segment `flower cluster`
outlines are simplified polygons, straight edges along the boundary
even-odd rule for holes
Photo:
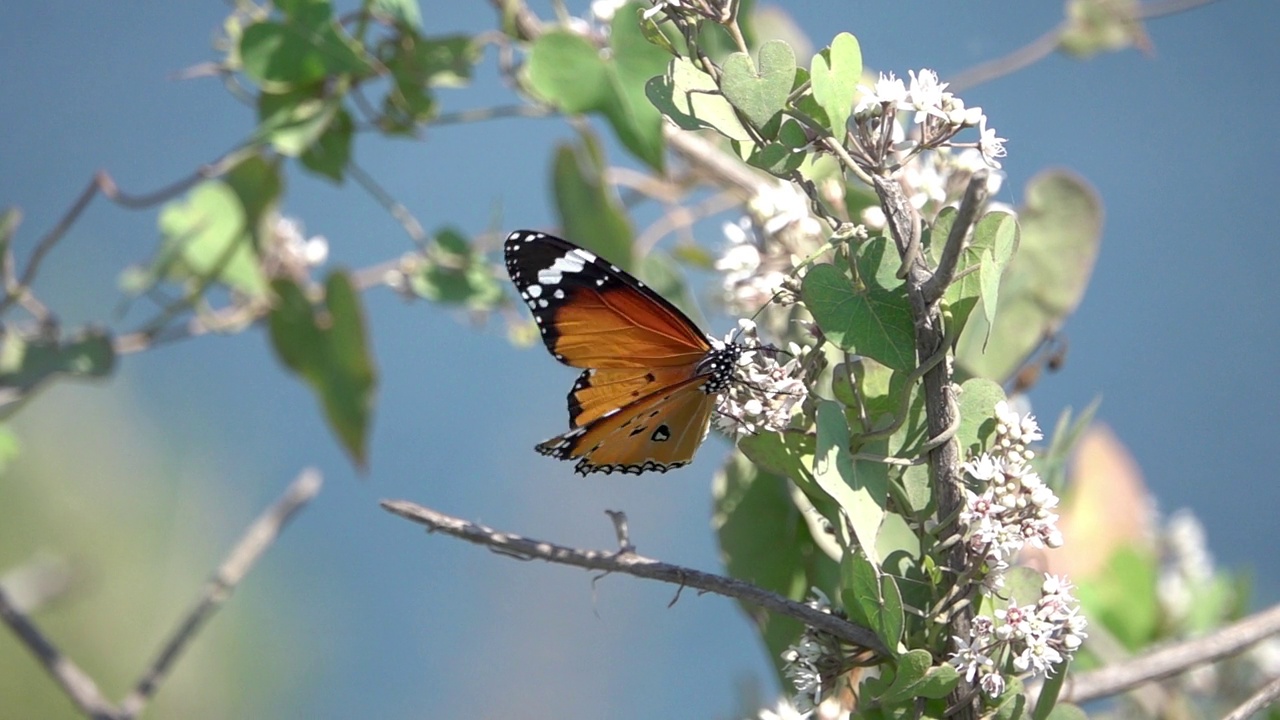
[[[747,203],[746,214],[733,223],[724,223],[723,232],[728,242],[722,255],[714,266],[723,273],[724,300],[731,311],[744,315],[754,313],[774,299],[785,305],[795,300],[789,289],[789,278],[795,268],[797,256],[807,256],[816,250],[825,239],[824,226],[811,214],[809,198],[792,183],[779,181],[768,186]]]
[[[879,659],[875,652],[867,648],[846,644],[828,633],[807,627],[798,640],[780,655],[784,662],[783,673],[795,690],[795,694],[780,706],[789,709],[803,719],[816,715],[822,718],[848,718],[848,711],[842,707],[837,689],[841,682],[857,685],[855,670],[874,664]],[[805,603],[811,608],[843,618],[843,613],[832,608],[829,598],[817,586],[810,589],[812,598]]]
[[[1029,462],[1035,455],[1027,446],[1043,438],[1033,415],[1021,416],[1002,401],[995,406],[997,428],[991,451],[966,462],[963,467],[971,479],[979,485],[978,489],[965,488],[966,503],[959,520],[964,525],[967,547],[972,555],[985,561],[987,573],[985,582],[990,589],[999,589],[1008,564],[1026,544],[1035,547],[1060,547],[1063,539],[1057,527],[1058,516],[1053,512],[1059,500],[1033,469]]]
[[[745,436],[761,431],[779,432],[789,427],[794,408],[807,397],[808,389],[798,376],[804,359],[810,350],[791,343],[787,349],[793,358],[785,364],[779,364],[774,357],[776,350],[761,346],[753,320],[739,320],[739,329],[729,334],[725,342],[737,342],[748,347],[739,358],[735,373],[735,380],[725,392],[720,401],[716,418],[717,427],[730,435]]]
[[[957,649],[950,660],[970,683],[976,683],[991,698],[999,695],[1005,690],[1005,678],[1001,670],[1010,665],[1014,672],[1035,675],[1047,675],[1083,643],[1087,621],[1079,612],[1078,602],[1071,593],[1071,587],[1062,577],[1046,574],[1039,600],[1033,604],[1021,605],[1012,597],[1005,608],[994,613],[994,617],[981,615],[974,618],[968,638],[953,637]]]
[[[289,276],[300,282],[307,277],[310,269],[324,264],[328,257],[329,247],[327,239],[322,236],[305,237],[302,221],[282,215],[276,215],[273,220],[270,233],[264,246],[264,266],[270,276]]]
[[[911,154],[946,145],[952,147],[977,147],[984,161],[992,168],[1001,168],[998,158],[1006,156],[1005,139],[997,136],[994,129],[987,128],[985,115],[980,107],[966,108],[962,100],[946,90],[947,84],[941,83],[935,71],[923,69],[918,73],[910,71],[910,88],[891,73],[881,75],[873,87],[859,86],[860,100],[854,112],[861,148],[872,159],[883,158],[875,149],[900,143],[897,137],[885,137],[882,133],[896,134],[896,116],[899,111],[914,112],[915,135]],[[979,128],[979,140],[975,143],[956,143],[951,141],[958,133],[967,128]],[[891,148],[898,153],[906,149],[899,146]]]

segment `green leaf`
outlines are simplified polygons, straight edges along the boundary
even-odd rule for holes
[[[1080,579],[1077,592],[1084,613],[1091,622],[1106,628],[1129,650],[1136,651],[1144,647],[1157,637],[1162,612],[1156,591],[1159,565],[1159,559],[1149,549],[1129,546],[1118,549],[1109,560],[1104,571],[1094,576]]]
[[[8,417],[44,383],[61,375],[82,378],[100,378],[108,376],[115,370],[116,356],[111,338],[105,330],[89,327],[66,339],[46,336],[25,337],[12,328],[0,335],[0,393],[4,398],[0,403],[0,418]]]
[[[879,563],[876,539],[880,526],[884,520],[887,490],[872,473],[864,477],[856,473],[852,455],[849,451],[850,434],[842,405],[833,401],[819,401],[816,414],[817,436],[813,468],[814,480],[840,507],[848,521],[858,545],[872,562]],[[845,530],[840,527],[842,537]]]
[[[955,688],[959,681],[959,674],[955,667],[948,664],[933,666],[931,654],[926,650],[915,649],[897,658],[894,679],[888,690],[881,699],[886,703],[896,703],[921,698],[939,699],[946,696]]]
[[[615,128],[622,124],[627,130],[616,129],[625,146],[660,174],[664,170],[664,143],[661,112],[647,98],[647,82],[665,72],[671,55],[651,43],[645,35],[641,26],[640,3],[632,2],[615,12],[611,25],[610,38],[613,63],[616,72],[618,95],[625,110],[625,117],[614,119]]]
[[[1064,53],[1079,58],[1087,58],[1101,52],[1116,51],[1133,46],[1143,46],[1149,43],[1142,21],[1141,7],[1138,0],[1070,0],[1066,5],[1065,27],[1060,37],[1059,47]]]
[[[340,108],[321,136],[302,153],[300,160],[303,166],[312,171],[339,183],[343,180],[346,168],[351,158],[351,146],[354,129],[354,123],[346,110]]]
[[[584,131],[579,144],[561,143],[555,151],[553,173],[553,186],[556,204],[565,236],[628,271],[633,270],[633,232],[628,215],[604,177],[605,168],[601,148],[593,136]]]
[[[1054,665],[1045,680],[1032,713],[1033,720],[1047,720],[1054,715],[1055,706],[1068,673],[1070,659],[1064,659],[1063,661]],[[1065,719],[1068,715],[1060,716]],[[1082,718],[1087,717],[1081,714]]]
[[[192,281],[199,285],[217,281],[253,297],[263,297],[266,291],[266,281],[254,248],[249,216],[235,190],[222,180],[209,180],[198,185],[184,198],[165,204],[157,220],[164,240],[152,271],[152,278],[164,277],[179,282]]]
[[[1016,219],[1006,212],[992,212],[985,215],[977,224],[968,243],[961,252],[957,265],[957,272],[968,270],[966,275],[952,282],[945,294],[952,318],[951,322],[956,331],[963,330],[971,313],[980,299],[990,297],[990,304],[983,306],[989,318],[994,312],[986,309],[995,307],[998,285],[1019,242],[1019,232]],[[940,257],[947,237],[953,226],[957,210],[948,206],[940,212],[928,234],[929,250],[936,263]]]
[[[741,52],[730,55],[723,63],[723,72],[720,87],[725,97],[760,130],[782,110],[792,89],[796,71],[796,63],[794,53],[789,45],[783,41],[773,40],[763,44],[758,51],[759,60],[757,69],[750,56]]]
[[[890,652],[898,652],[901,643],[905,620],[902,598],[896,582],[893,577],[881,571],[874,559],[867,556],[859,549],[846,553],[841,564],[842,581],[840,598],[845,610],[853,622],[871,629]]]
[[[692,131],[712,129],[732,140],[749,141],[753,138],[741,123],[732,106],[724,97],[713,79],[684,58],[676,58],[671,60],[665,75],[650,79],[646,86],[646,94],[651,103],[664,115],[669,118],[680,128]]]
[[[812,61],[810,76],[813,96],[825,111],[830,129],[837,140],[843,142],[862,70],[862,60],[858,40],[851,34],[843,32],[835,37],[830,47],[815,55]]]
[[[910,309],[904,296],[898,293],[857,292],[844,274],[832,264],[819,264],[811,268],[802,282],[802,296],[808,309],[828,339],[843,349],[865,355],[893,369],[911,371],[915,364],[914,335]]]
[[[434,243],[408,272],[410,287],[415,294],[428,300],[445,304],[462,304],[473,310],[488,310],[497,306],[503,297],[502,287],[494,276],[485,257],[474,252],[468,239],[460,232],[452,228],[444,228],[436,234]]]
[[[797,601],[803,600],[810,587],[833,587],[838,565],[816,547],[807,523],[791,498],[787,479],[759,470],[739,454],[734,454],[717,474],[713,483],[714,507],[712,521],[726,570],[730,576],[773,591]],[[799,637],[802,627],[799,622],[781,615],[766,612],[756,605],[744,603],[740,606],[758,628],[781,682],[782,652]]]
[[[667,56],[643,39],[635,16],[621,11],[614,18],[615,43],[620,43],[613,61],[605,61],[592,43],[579,35],[565,31],[554,31],[543,34],[532,45],[527,66],[529,84],[537,94],[567,113],[599,112],[605,116],[624,145],[653,168],[661,170],[662,164],[661,118],[658,112],[645,98],[645,83],[652,77],[661,73],[667,62]]]
[[[987,439],[993,435],[995,430],[994,409],[997,403],[1006,399],[1003,389],[999,384],[984,378],[971,378],[963,383],[959,399],[960,424],[956,436],[962,457],[972,455],[987,447]]]
[[[357,466],[364,468],[367,462],[367,437],[372,414],[376,376],[367,345],[367,336],[359,296],[346,273],[334,272],[326,280],[324,306],[314,309],[298,285],[288,278],[278,278],[271,283],[277,300],[268,317],[269,332],[273,346],[282,362],[310,385],[320,401],[329,425]]]
[[[415,30],[421,30],[422,24],[420,9],[417,0],[372,0],[373,12],[383,16],[388,16]]]
[[[1082,298],[1095,262],[1101,235],[1101,206],[1093,190],[1081,180],[1060,170],[1036,176],[1028,185],[1025,206],[1017,213],[1020,232],[1016,255],[1009,261],[1000,286],[1000,311],[991,325],[982,317],[972,317],[960,337],[956,356],[969,373],[999,381],[1006,379],[1045,338],[1055,333]],[[993,255],[999,263],[1001,249],[1009,244],[995,237],[992,247]]]
[[[584,37],[567,31],[555,30],[539,36],[530,49],[526,68],[530,88],[541,97],[567,113],[582,113],[602,109],[613,97],[613,86],[609,70],[597,49]]]
[[[803,163],[805,156],[802,152],[798,152],[781,143],[769,143],[753,150],[747,159],[748,164],[780,177],[786,177]]]
[[[286,22],[262,21],[247,26],[240,37],[239,54],[246,75],[266,89],[278,92],[312,85],[332,75],[347,75],[366,76],[372,72],[372,67],[361,53],[358,46],[337,23],[327,0],[314,0],[288,4]]]

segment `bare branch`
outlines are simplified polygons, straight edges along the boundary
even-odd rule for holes
[[[14,606],[4,588],[0,585],[0,618],[32,653],[76,706],[91,718],[109,720],[119,717],[119,712],[103,695],[92,678],[70,659],[61,653],[25,615]]]
[[[1224,717],[1224,720],[1247,720],[1263,710],[1273,705],[1280,696],[1280,678],[1276,678]]]
[[[319,492],[323,480],[317,470],[309,468],[303,471],[276,502],[254,521],[211,578],[195,606],[175,631],[155,660],[122,704],[122,717],[132,718],[142,711],[175,661],[201,628],[230,596],[236,587],[260,557],[274,542],[288,522]]]
[[[1214,662],[1243,651],[1252,645],[1280,632],[1280,604],[1202,637],[1149,652],[1123,663],[1068,677],[1061,696],[1064,701],[1080,703],[1117,694],[1150,682],[1174,676],[1200,665]]]
[[[527,559],[536,559],[604,572],[622,573],[713,593],[756,605],[771,612],[791,617],[809,626],[856,645],[887,655],[884,647],[872,631],[749,583],[644,557],[632,552],[606,552],[573,548],[502,532],[403,500],[384,500],[380,504],[390,512],[425,526],[432,532],[438,531],[489,548],[502,554]]]
[[[980,170],[972,175],[941,254],[938,265],[933,275],[923,284],[922,289],[926,301],[930,303],[936,302],[941,297],[953,280],[964,242],[977,220],[990,195],[990,190],[987,182],[989,174],[986,170]]]

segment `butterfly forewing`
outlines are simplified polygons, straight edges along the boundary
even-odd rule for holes
[[[582,368],[643,368],[693,366],[712,349],[706,336],[674,306],[635,278],[592,253],[553,236],[529,231],[516,231],[508,237],[504,247],[507,270],[526,304],[530,307],[548,350],[562,363]]]

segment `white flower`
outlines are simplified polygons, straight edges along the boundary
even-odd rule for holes
[[[907,90],[902,80],[891,72],[887,74],[880,73],[877,82],[870,88],[864,85],[859,85],[860,100],[855,108],[855,114],[862,114],[871,107],[886,104],[896,105],[906,103],[908,99]]]
[[[755,323],[749,320],[740,320],[738,331],[732,332],[726,337],[725,343],[736,341],[752,349],[740,355],[735,372],[735,380],[721,397],[715,422],[717,426],[730,434],[741,436],[763,431],[780,432],[788,427],[795,407],[808,396],[808,389],[798,376],[805,351],[799,353],[784,365],[780,365],[773,357],[773,352],[763,352],[756,333]]]
[[[909,71],[911,82],[909,92],[909,98],[912,106],[916,111],[914,123],[919,124],[923,123],[927,117],[934,116],[946,121],[947,117],[944,107],[944,100],[949,97],[950,93],[944,93],[947,83],[940,83],[935,71],[928,69],[922,69],[918,74],[913,71]]]
[[[593,0],[590,6],[590,12],[599,23],[608,24],[613,18],[617,11],[626,4],[626,0]]]
[[[984,114],[979,124],[980,135],[979,144],[979,149],[985,162],[993,168],[999,169],[1003,166],[997,159],[1008,155],[1004,146],[1006,139],[998,137],[995,130],[986,126],[986,118]]]

